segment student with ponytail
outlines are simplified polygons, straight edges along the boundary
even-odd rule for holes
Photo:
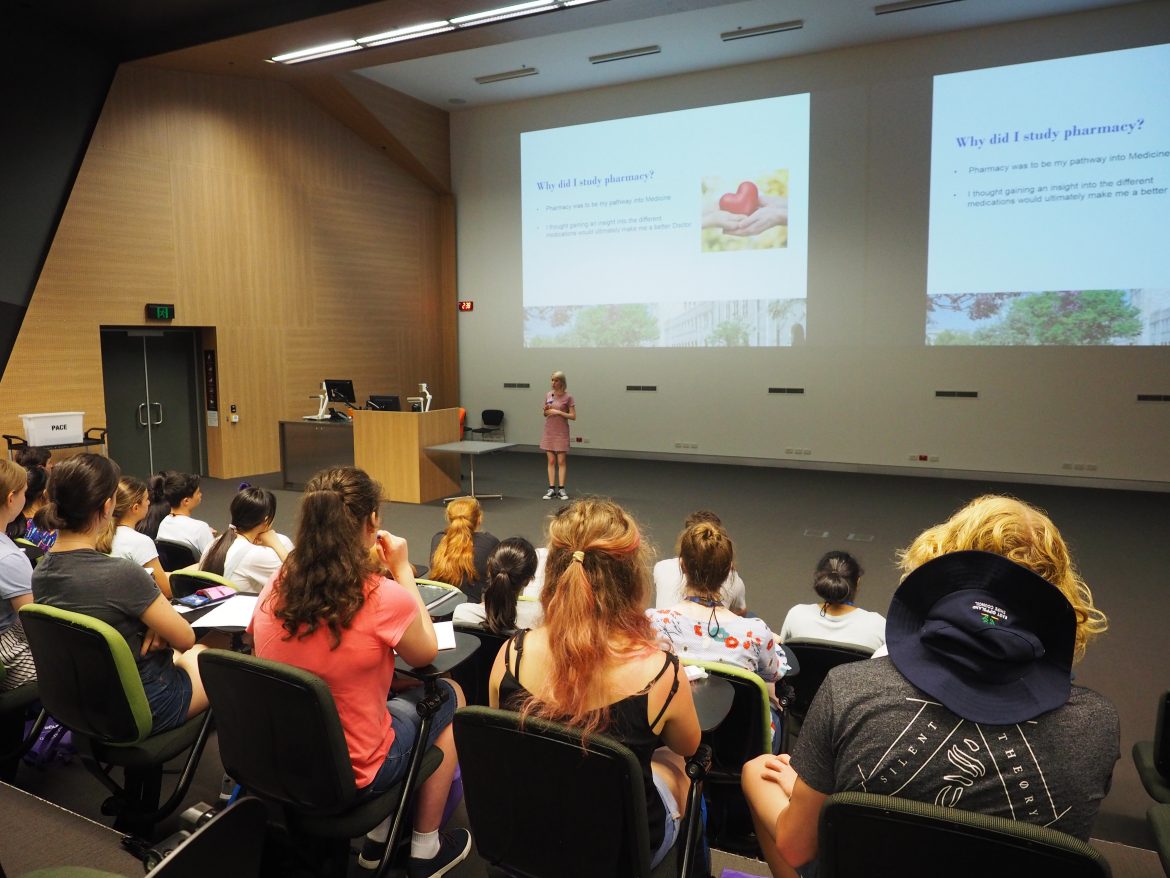
[[[688,785],[684,759],[694,753],[700,741],[700,729],[689,685],[675,655],[662,649],[643,610],[649,582],[646,554],[636,522],[619,506],[608,499],[581,499],[562,509],[550,522],[545,582],[541,597],[545,623],[533,631],[517,633],[499,652],[489,682],[489,702],[580,728],[583,736],[602,732],[629,746],[641,764],[647,804],[652,865],[659,864],[675,841],[685,810]]]
[[[498,634],[510,634],[519,629],[530,629],[539,626],[543,618],[541,604],[535,600],[519,601],[520,594],[533,578],[537,567],[537,554],[531,543],[522,537],[511,537],[500,542],[487,560],[487,585],[483,591],[483,604],[465,603],[455,608],[452,621],[477,625]]]
[[[437,654],[437,636],[414,580],[405,540],[380,529],[381,487],[363,471],[351,466],[321,471],[307,483],[300,510],[296,544],[275,577],[263,589],[250,626],[256,656],[294,665],[320,676],[332,691],[348,746],[357,787],[376,792],[387,790],[404,776],[414,746],[436,746],[444,753],[441,765],[419,786],[407,878],[439,877],[467,856],[472,841],[466,829],[438,831],[457,763],[451,721],[463,694],[451,681],[441,681],[447,696],[432,722],[429,740],[417,741],[421,721],[416,708],[424,690],[417,686],[387,701],[393,680],[395,653],[416,668],[431,663]],[[389,819],[369,835],[358,865],[376,869],[389,829]]]
[[[289,538],[271,529],[276,511],[276,498],[272,491],[244,484],[230,503],[231,524],[204,552],[199,562],[199,569],[220,575],[231,581],[241,592],[258,594],[281,567],[293,545]]]
[[[469,601],[476,603],[481,601],[487,580],[487,559],[500,541],[489,532],[479,530],[483,516],[482,505],[473,497],[461,497],[451,500],[446,507],[447,528],[435,534],[431,544],[431,563],[427,578],[457,586],[468,596]]]
[[[148,507],[146,516],[134,527],[137,531],[144,534],[154,540],[158,538],[158,531],[162,521],[170,514],[171,508],[166,496],[166,483],[168,478],[174,475],[174,471],[164,470],[149,478],[147,485],[147,491]]]
[[[831,551],[822,556],[814,574],[813,588],[822,601],[817,604],[803,604],[792,607],[785,618],[780,634],[782,643],[792,639],[811,639],[828,640],[877,650],[884,646],[886,620],[881,614],[856,607],[856,597],[863,570],[855,558],[845,551]]]
[[[192,548],[196,556],[200,556],[215,539],[215,531],[205,522],[193,517],[192,512],[203,502],[199,475],[170,471],[165,477],[162,490],[169,507],[169,512],[158,525],[156,539],[164,539],[187,544]]]
[[[80,454],[54,466],[49,482],[48,522],[58,530],[58,540],[34,571],[32,582],[34,599],[38,603],[88,615],[110,624],[124,637],[134,655],[152,713],[153,733],[172,728],[207,708],[208,701],[199,678],[195,637],[192,628],[174,609],[147,572],[137,562],[100,553],[96,543],[109,526],[116,500],[120,474],[117,465],[102,455]]]
[[[13,540],[21,538],[33,543],[45,553],[51,548],[56,538],[56,533],[47,524],[43,510],[47,504],[46,491],[49,471],[43,466],[33,464],[25,467],[27,480],[23,512],[11,521],[6,528],[7,535]]]
[[[123,476],[118,484],[113,513],[109,528],[98,540],[96,547],[99,552],[117,557],[128,558],[147,570],[165,597],[170,598],[172,594],[168,574],[163,570],[156,545],[153,540],[134,528],[147,517],[151,504],[145,483],[135,477]]]

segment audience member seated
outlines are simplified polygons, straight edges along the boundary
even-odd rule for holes
[[[800,604],[792,607],[786,616],[780,632],[781,641],[785,643],[793,639],[819,639],[876,649],[885,643],[886,620],[881,614],[856,607],[856,596],[863,571],[859,563],[848,552],[830,551],[821,558],[814,573],[813,588],[822,601],[818,604]]]
[[[49,483],[49,521],[59,532],[57,543],[35,568],[32,581],[35,602],[91,616],[113,626],[126,640],[136,661],[151,710],[154,734],[178,726],[187,719],[207,709],[208,701],[199,677],[194,631],[184,618],[178,614],[143,567],[131,560],[104,555],[95,548],[99,537],[107,528],[112,515],[120,477],[117,465],[104,456],[86,453],[70,458],[54,467]]]
[[[146,516],[137,524],[135,529],[154,540],[158,538],[158,530],[161,523],[171,512],[170,504],[166,496],[166,483],[168,478],[173,475],[174,471],[164,470],[151,477],[148,482],[148,498],[149,502]]]
[[[673,607],[684,598],[685,575],[680,562],[681,549],[676,546],[676,557],[658,561],[653,567],[653,578],[655,589],[655,608]],[[742,617],[746,612],[746,593],[744,583],[733,566],[719,592],[720,602],[728,609]],[[694,525],[707,522],[722,530],[722,522],[714,512],[707,510],[696,510],[686,517],[679,539]]]
[[[202,502],[202,494],[199,475],[173,472],[166,477],[163,490],[171,511],[159,524],[156,538],[185,543],[191,546],[196,556],[200,557],[215,539],[215,533],[206,522],[192,517],[192,513]]]
[[[272,529],[276,511],[276,498],[272,491],[243,484],[230,505],[231,524],[204,552],[199,562],[199,569],[220,575],[231,581],[241,592],[257,594],[265,587],[284,562],[293,546],[288,538]]]
[[[12,458],[14,462],[25,468],[39,467],[47,469],[51,469],[53,465],[51,461],[51,453],[50,449],[34,446],[23,446],[13,451]]]
[[[453,621],[480,626],[497,634],[509,634],[518,629],[530,629],[541,625],[543,614],[540,602],[531,600],[519,601],[519,596],[534,576],[537,564],[536,550],[529,541],[521,537],[511,537],[500,542],[489,557],[487,563],[487,582],[481,604],[463,603],[454,610]]]
[[[818,814],[827,795],[852,790],[881,793],[1044,825],[1087,841],[1119,755],[1119,723],[1116,708],[1100,694],[1071,684],[1072,664],[1083,656],[1087,642],[1106,630],[1107,622],[1078,573],[1058,530],[1043,512],[1012,498],[984,495],[957,512],[950,520],[923,533],[900,555],[905,576],[890,605],[887,627],[888,657],[833,668],[814,700],[792,756],[762,756],[744,766],[743,784],[760,842],[774,875],[787,875],[816,856]]]
[[[454,739],[450,723],[463,694],[446,679],[447,698],[433,720],[428,741],[416,742],[421,720],[415,708],[424,691],[419,685],[386,701],[393,681],[395,653],[416,668],[429,664],[437,654],[436,633],[416,586],[405,540],[380,529],[381,487],[359,468],[342,467],[317,473],[305,486],[295,546],[275,578],[264,588],[250,627],[256,656],[294,665],[322,677],[332,692],[349,749],[357,787],[382,792],[403,778],[414,746],[438,746],[444,754],[440,767],[421,784],[417,796],[408,873],[409,878],[440,876],[467,856],[472,839],[466,829],[438,830],[457,764]],[[375,868],[389,832],[389,820],[369,835],[359,865]]]
[[[0,680],[0,691],[11,690],[35,678],[36,674],[31,653],[17,614],[18,607],[32,601],[32,563],[6,533],[0,532],[0,656],[5,672]],[[0,524],[5,528],[13,521],[20,518],[25,505],[25,488],[28,476],[26,469],[9,460],[0,459]]]
[[[769,685],[772,695],[773,752],[778,752],[781,741],[779,708],[775,698],[774,683],[790,670],[778,639],[762,619],[740,617],[722,605],[720,598],[721,590],[733,568],[734,550],[732,541],[721,528],[709,522],[701,522],[685,530],[679,540],[679,562],[685,585],[681,600],[672,607],[645,611],[661,637],[669,642],[674,653],[682,658],[724,662],[756,673]]]
[[[26,487],[24,495],[24,510],[6,526],[5,531],[12,540],[24,539],[46,552],[51,548],[56,538],[56,532],[47,526],[43,510],[47,503],[46,490],[48,478],[48,470],[40,466],[26,466]]]
[[[164,571],[154,541],[134,528],[146,517],[150,506],[146,484],[134,477],[124,476],[119,480],[110,527],[98,540],[96,547],[98,551],[116,557],[127,558],[150,572],[161,593],[168,598],[172,597],[169,575]]]
[[[447,528],[435,534],[431,542],[430,567],[427,578],[459,587],[467,595],[469,602],[480,603],[487,578],[486,562],[489,555],[500,541],[489,532],[480,530],[483,514],[479,501],[473,497],[462,497],[451,500],[446,507]]]
[[[620,506],[606,499],[581,499],[560,510],[550,522],[546,584],[543,591],[544,625],[532,631],[520,632],[499,651],[489,681],[489,703],[579,727],[583,735],[602,732],[629,746],[641,764],[646,796],[652,866],[662,861],[679,833],[686,806],[688,786],[684,758],[694,753],[700,741],[700,728],[690,689],[676,656],[662,649],[644,612],[648,582],[645,552],[636,523]]]

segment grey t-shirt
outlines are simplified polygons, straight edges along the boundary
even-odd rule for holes
[[[1110,786],[1114,765],[1119,757],[1119,718],[1113,703],[1094,691],[1074,685],[1068,703],[1033,720],[1010,726],[989,726],[963,720],[908,682],[887,657],[843,665],[830,672],[813,702],[800,733],[791,764],[808,786],[822,793],[859,791],[884,794],[1043,825],[1087,840],[1099,807]]]
[[[173,662],[170,650],[154,651],[144,657],[140,653],[147,627],[139,618],[161,593],[149,572],[129,559],[110,557],[89,548],[71,551],[47,553],[33,572],[32,583],[34,600],[38,603],[91,616],[111,625],[125,638],[141,670],[156,663],[161,667]]]

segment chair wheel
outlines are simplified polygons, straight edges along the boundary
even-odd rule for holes
[[[119,816],[125,809],[125,802],[120,798],[116,796],[111,796],[103,801],[100,808],[102,814],[106,816]]]

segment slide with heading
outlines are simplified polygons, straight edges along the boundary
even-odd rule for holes
[[[936,76],[934,80],[928,258],[926,339],[928,344],[989,345],[1170,344],[1170,45],[1161,45]]]
[[[522,133],[521,154],[524,337],[525,347],[741,347],[793,345],[804,341],[806,326],[809,129],[809,94],[804,94]]]

